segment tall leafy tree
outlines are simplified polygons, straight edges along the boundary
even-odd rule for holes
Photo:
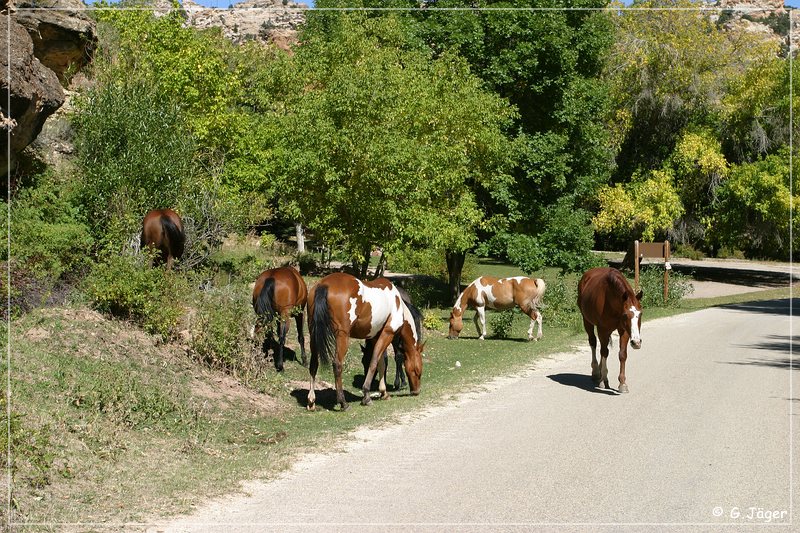
[[[452,53],[433,58],[429,50],[405,48],[405,23],[399,16],[370,17],[362,13],[321,13],[318,21],[310,20],[294,59],[302,89],[286,96],[287,112],[282,120],[284,134],[280,149],[281,171],[274,177],[284,213],[301,221],[323,241],[342,244],[364,272],[371,248],[379,245],[389,254],[407,245],[423,246],[461,255],[475,243],[477,229],[490,222],[478,205],[476,190],[488,191],[508,182],[514,147],[503,133],[516,115],[508,102],[483,89],[481,81],[470,73],[465,61]],[[454,293],[458,292],[461,266],[454,263],[451,278]]]

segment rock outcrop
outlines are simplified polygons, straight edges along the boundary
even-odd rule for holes
[[[19,153],[34,140],[41,130],[46,119],[61,106],[64,100],[63,91],[55,72],[44,66],[34,55],[34,44],[25,27],[12,20],[9,25],[0,23],[0,68],[4,74],[10,71],[10,78],[4,77],[0,90],[0,128],[3,134],[0,143],[0,175],[5,176],[9,171]],[[11,50],[11,65],[8,64],[9,46]],[[8,147],[10,143],[11,161],[8,157]]]
[[[800,22],[795,13],[792,31],[789,31],[790,17],[783,0],[718,0],[710,5],[725,9],[718,15],[712,16],[712,20],[718,21],[721,25],[729,30],[746,32],[760,35],[765,39],[780,43],[785,51],[790,45],[789,41],[790,37],[793,42],[791,43],[795,53],[799,38]]]
[[[297,29],[305,20],[306,5],[282,0],[246,0],[227,9],[212,9],[203,7],[190,0],[183,0],[182,5],[187,17],[187,24],[200,29],[220,26],[225,37],[238,44],[251,40],[275,44],[280,47],[288,50],[291,45],[296,42]]]
[[[3,15],[11,13],[10,24],[0,24],[0,67],[4,75],[0,87],[0,128],[3,134],[0,143],[0,176],[5,176],[14,166],[19,155],[41,132],[46,120],[64,103],[65,96],[61,86],[67,84],[71,76],[90,61],[97,42],[95,24],[87,15],[82,0],[3,0]],[[8,146],[12,155],[8,158]]]
[[[86,5],[81,0],[12,0],[15,6],[14,20],[26,28],[33,41],[35,55],[43,65],[54,71],[61,81],[66,85],[65,74],[69,71],[76,72],[90,62],[97,43],[95,23],[86,13]]]

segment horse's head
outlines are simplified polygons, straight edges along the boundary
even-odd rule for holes
[[[449,320],[449,328],[448,339],[456,339],[459,335],[463,328],[463,313],[454,308],[451,312]]]
[[[405,368],[411,394],[418,395],[421,387],[421,380],[423,364],[422,357],[424,347],[424,343],[415,342],[405,351]]]
[[[635,296],[629,293],[624,301],[623,314],[623,322],[624,328],[630,335],[630,344],[632,348],[637,349],[641,348],[642,343],[641,332],[641,321],[642,311],[640,301],[643,295],[641,289]]]

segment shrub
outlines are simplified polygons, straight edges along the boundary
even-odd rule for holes
[[[440,331],[443,329],[444,323],[438,311],[434,309],[427,308],[423,310],[423,314],[422,325],[425,329],[433,331]]]
[[[190,348],[197,359],[211,367],[220,369],[246,380],[260,373],[266,367],[264,357],[253,356],[253,345],[248,337],[248,328],[254,321],[253,311],[249,304],[249,294],[246,288],[228,285],[223,287],[201,293],[194,316],[190,324]]]
[[[507,254],[510,261],[515,265],[522,269],[526,274],[530,275],[544,267],[547,253],[545,248],[541,241],[535,237],[529,235],[515,234],[509,238],[508,243]]]
[[[84,289],[96,309],[123,318],[135,320],[149,333],[158,334],[166,340],[174,335],[180,318],[183,314],[182,300],[188,288],[186,281],[179,273],[158,268],[148,268],[140,256],[110,256],[97,264],[84,283]]]
[[[641,290],[643,291],[643,297],[641,303],[644,308],[653,307],[674,307],[682,299],[693,291],[693,287],[686,276],[672,270],[669,275],[669,283],[668,300],[665,302],[663,298],[663,281],[664,271],[663,266],[654,266],[648,265],[641,268],[639,277]]]
[[[542,245],[546,254],[544,260],[547,265],[560,268],[562,272],[581,272],[595,266],[603,266],[602,260],[591,253],[594,243],[594,231],[591,220],[591,215],[587,211],[574,207],[572,199],[567,196],[548,208],[544,230],[541,235]]]
[[[689,244],[676,244],[674,248],[673,255],[690,259],[695,260],[701,260],[705,258],[705,255],[702,251],[698,250]]]
[[[577,283],[567,283],[564,275],[559,275],[555,281],[550,281],[547,286],[543,300],[543,304],[540,308],[543,316],[543,324],[560,327],[574,327],[578,330],[582,323],[577,305]]]
[[[496,312],[491,315],[489,321],[489,325],[491,329],[493,337],[502,339],[510,337],[512,332],[515,315],[515,309],[509,309],[500,312]]]

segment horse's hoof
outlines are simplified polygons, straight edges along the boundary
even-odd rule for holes
[[[382,400],[386,400],[390,399],[390,396],[387,391],[380,396],[381,401]]]
[[[368,395],[361,400],[361,405],[366,406],[370,405],[372,402],[372,400],[370,396]]]
[[[629,389],[627,385],[628,384],[620,384],[618,391],[620,393],[629,393]]]
[[[602,379],[600,376],[601,375],[594,376],[596,375],[592,375],[591,379],[595,387],[599,387],[601,383]]]
[[[604,388],[607,389],[611,389],[610,385],[608,380],[605,380],[604,383]]]
[[[312,412],[316,410],[315,404],[312,403],[307,405],[307,410]]]

